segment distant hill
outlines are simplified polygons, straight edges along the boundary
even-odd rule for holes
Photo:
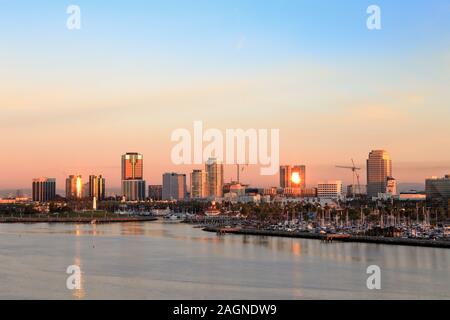
[[[425,191],[425,184],[423,183],[399,183],[397,187],[399,193],[400,192],[406,192],[412,190],[421,191]]]

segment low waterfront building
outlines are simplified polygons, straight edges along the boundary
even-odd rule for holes
[[[326,181],[324,182],[322,181],[318,183],[317,192],[317,196],[320,198],[338,199],[342,197],[342,181],[338,180],[333,180],[335,181]]]
[[[301,193],[301,197],[306,198],[313,198],[317,197],[318,189],[316,188],[304,188],[306,189],[302,189]]]
[[[224,194],[224,199],[223,197],[224,202],[228,202],[234,204],[238,203],[238,198],[239,198],[237,194],[235,193],[231,193],[229,192]]]
[[[425,201],[426,199],[426,194],[423,192],[421,193],[414,190],[410,190],[412,191],[404,192],[400,193],[398,197],[398,200],[403,201]]]
[[[302,192],[302,189],[297,187],[287,187],[283,189],[283,195],[285,195],[287,197],[300,197]]]
[[[274,197],[278,194],[278,188],[274,187],[270,187],[272,188],[265,188],[263,194],[264,195],[268,195]]]
[[[28,203],[30,200],[30,198],[26,197],[17,197],[13,198],[0,198],[0,204],[19,204]]]
[[[247,195],[239,196],[238,201],[240,203],[257,203],[257,204],[261,202],[261,196],[258,194],[254,194],[256,195]]]

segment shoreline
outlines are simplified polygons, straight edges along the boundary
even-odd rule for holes
[[[428,247],[450,249],[450,241],[445,241],[437,240],[439,241],[414,239],[396,238],[361,236],[351,236],[347,238],[335,239],[333,241],[346,242],[366,243],[392,245],[411,246]],[[227,230],[220,227],[206,227],[201,230],[208,232],[219,232],[220,230],[224,230],[224,234],[250,235],[257,236],[263,236],[282,237],[291,238],[310,239],[326,241],[327,235],[315,234],[316,233],[296,232],[296,233],[284,231],[272,231],[252,229],[233,229]]]
[[[133,222],[146,222],[159,220],[155,217],[116,217],[106,218],[84,217],[33,217],[0,217],[0,224],[5,224],[24,223],[28,224],[43,223],[62,223],[89,224],[95,221],[95,224],[120,223]]]

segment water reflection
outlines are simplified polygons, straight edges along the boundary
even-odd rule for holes
[[[81,299],[85,298],[86,294],[84,287],[83,267],[82,265],[81,258],[80,239],[76,239],[75,242],[75,250],[74,265],[78,266],[79,267],[81,271],[80,276],[80,287],[81,288],[72,290],[73,297],[77,299]],[[78,224],[76,230],[78,231],[80,227]],[[79,236],[78,232],[77,231],[77,236]]]
[[[145,234],[144,232],[143,225],[142,223],[125,223],[120,225],[121,227],[121,235],[128,236],[141,236]]]
[[[300,242],[297,242],[292,244],[292,253],[297,256],[300,256],[301,254],[301,246]]]
[[[0,269],[0,287],[6,288],[0,298],[7,292],[12,296],[26,298],[66,298],[68,294],[74,299],[141,299],[145,298],[162,299],[287,299],[310,298],[336,299],[351,298],[450,298],[450,250],[429,248],[375,245],[359,243],[323,243],[316,240],[235,235],[218,236],[184,224],[166,224],[158,222],[139,223],[84,225],[21,225],[1,226]],[[60,289],[67,274],[55,274],[55,270],[65,270],[68,264],[75,264],[81,267],[82,274],[81,289],[68,292]],[[378,264],[383,270],[383,292],[369,292],[366,287],[366,267],[371,264]],[[23,274],[28,274],[32,280],[25,289],[19,284]],[[46,290],[34,288],[42,288],[42,279],[46,279]]]

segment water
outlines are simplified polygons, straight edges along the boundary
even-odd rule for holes
[[[444,249],[349,243],[339,243],[325,244],[315,240],[233,235],[219,236],[182,224],[169,224],[161,222],[147,222],[109,225],[25,224],[0,225],[0,299],[7,299],[432,299],[450,299],[450,250]],[[66,286],[67,266],[77,264],[82,270],[82,285],[80,290],[68,290]],[[368,290],[366,286],[366,267],[374,264],[381,267],[381,290]]]

